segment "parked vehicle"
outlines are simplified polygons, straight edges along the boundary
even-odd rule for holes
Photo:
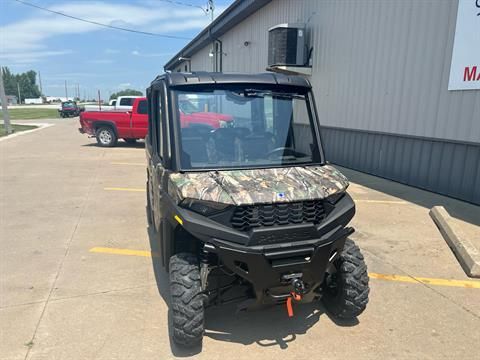
[[[138,98],[134,99],[132,111],[91,111],[83,112],[80,116],[80,126],[79,131],[96,138],[99,145],[105,147],[112,147],[116,145],[118,139],[122,138],[128,143],[135,143],[137,139],[142,139],[146,136],[148,128],[147,102],[146,98]]]
[[[135,98],[132,111],[88,111],[81,113],[80,120],[81,127],[78,131],[96,137],[99,145],[109,147],[115,146],[119,138],[123,138],[127,143],[133,143],[138,139],[144,139],[148,131],[147,98]],[[226,127],[233,120],[232,116],[210,112],[190,112],[187,114],[179,108],[181,123],[181,127],[186,127],[195,128],[199,131],[207,132],[220,127]]]
[[[184,346],[194,346],[201,343],[204,331],[205,307],[239,300],[239,310],[259,308],[265,305],[286,304],[288,316],[293,316],[293,303],[303,303],[321,300],[329,313],[338,318],[347,319],[355,318],[365,310],[368,301],[369,283],[366,264],[360,250],[349,237],[355,230],[348,225],[355,213],[355,204],[347,192],[348,180],[325,160],[320,134],[320,128],[310,82],[300,77],[269,73],[253,75],[210,73],[168,73],[155,78],[147,92],[149,103],[149,130],[146,140],[147,172],[147,218],[159,244],[161,263],[169,273],[170,283],[173,341]],[[179,109],[183,107],[182,102],[193,98],[233,119],[226,125],[206,131],[193,123],[187,125]],[[242,299],[237,298],[243,288]]]
[[[115,99],[111,99],[109,102],[109,106],[111,106],[115,107],[117,100]]]
[[[66,102],[62,102],[60,108],[58,109],[59,113],[62,118],[79,116],[84,110],[85,109],[79,106],[78,106],[76,102],[74,101],[64,101]]]
[[[141,96],[119,96],[116,100],[115,104],[110,104],[115,107],[115,110],[132,110],[133,105],[136,99],[141,98]]]

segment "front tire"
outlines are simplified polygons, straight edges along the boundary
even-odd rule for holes
[[[117,142],[117,138],[115,133],[111,127],[103,126],[104,127],[99,127],[96,131],[96,136],[97,142],[100,146],[105,147],[111,147],[115,146]]]
[[[322,300],[328,312],[335,317],[342,319],[353,319],[360,315],[366,308],[368,302],[369,288],[369,279],[364,258],[356,244],[352,240],[347,239],[343,250],[340,255],[333,263],[333,271],[327,275]]]
[[[170,257],[170,264],[169,268],[170,278],[171,305],[173,325],[173,332],[172,337],[174,342],[185,347],[193,347],[201,344],[204,332],[204,308],[205,296],[202,292],[198,259],[193,253],[180,253]]]

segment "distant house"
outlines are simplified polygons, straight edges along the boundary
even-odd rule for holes
[[[45,99],[47,103],[58,103],[70,100],[75,100],[71,97],[65,98],[67,97],[50,96],[46,96]]]
[[[41,97],[37,98],[25,98],[24,101],[25,104],[43,104],[43,98]]]
[[[17,105],[18,103],[17,97],[13,95],[8,95],[6,96],[7,100],[7,105],[9,106],[13,105]],[[1,104],[1,98],[0,100],[0,106]]]

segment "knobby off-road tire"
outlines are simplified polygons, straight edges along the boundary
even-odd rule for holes
[[[100,126],[96,131],[96,136],[97,142],[100,146],[105,147],[112,147],[116,145],[117,141],[117,137],[114,130],[111,127],[107,126]]]
[[[173,324],[173,332],[172,336],[175,343],[185,347],[192,347],[201,344],[204,332],[204,310],[205,296],[202,292],[201,286],[199,265],[197,257],[193,254],[189,253],[179,253],[171,257],[169,269],[170,277],[171,307]]]
[[[343,319],[354,319],[364,311],[368,302],[369,288],[369,281],[366,264],[358,246],[351,240],[347,238],[343,251],[334,263],[336,269],[336,273],[329,275],[330,281],[327,280],[327,285],[322,300],[328,312],[335,317]]]

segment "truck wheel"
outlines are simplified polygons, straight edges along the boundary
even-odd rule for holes
[[[173,324],[173,339],[175,343],[185,347],[192,347],[201,344],[204,332],[204,308],[205,296],[202,292],[198,259],[193,253],[179,253],[171,257],[169,269],[170,279],[171,305]]]
[[[137,140],[138,139],[132,138],[127,138],[129,139],[124,139],[124,141],[128,144],[135,144]]]
[[[343,250],[338,258],[333,262],[333,271],[327,274],[322,300],[328,312],[335,317],[343,319],[354,319],[364,311],[368,302],[369,288],[369,281],[366,264],[358,246],[352,240],[347,239]]]
[[[105,147],[112,147],[116,145],[117,139],[115,133],[111,127],[108,127],[104,126],[106,127],[99,127],[96,131],[96,136],[97,142],[100,146]]]

